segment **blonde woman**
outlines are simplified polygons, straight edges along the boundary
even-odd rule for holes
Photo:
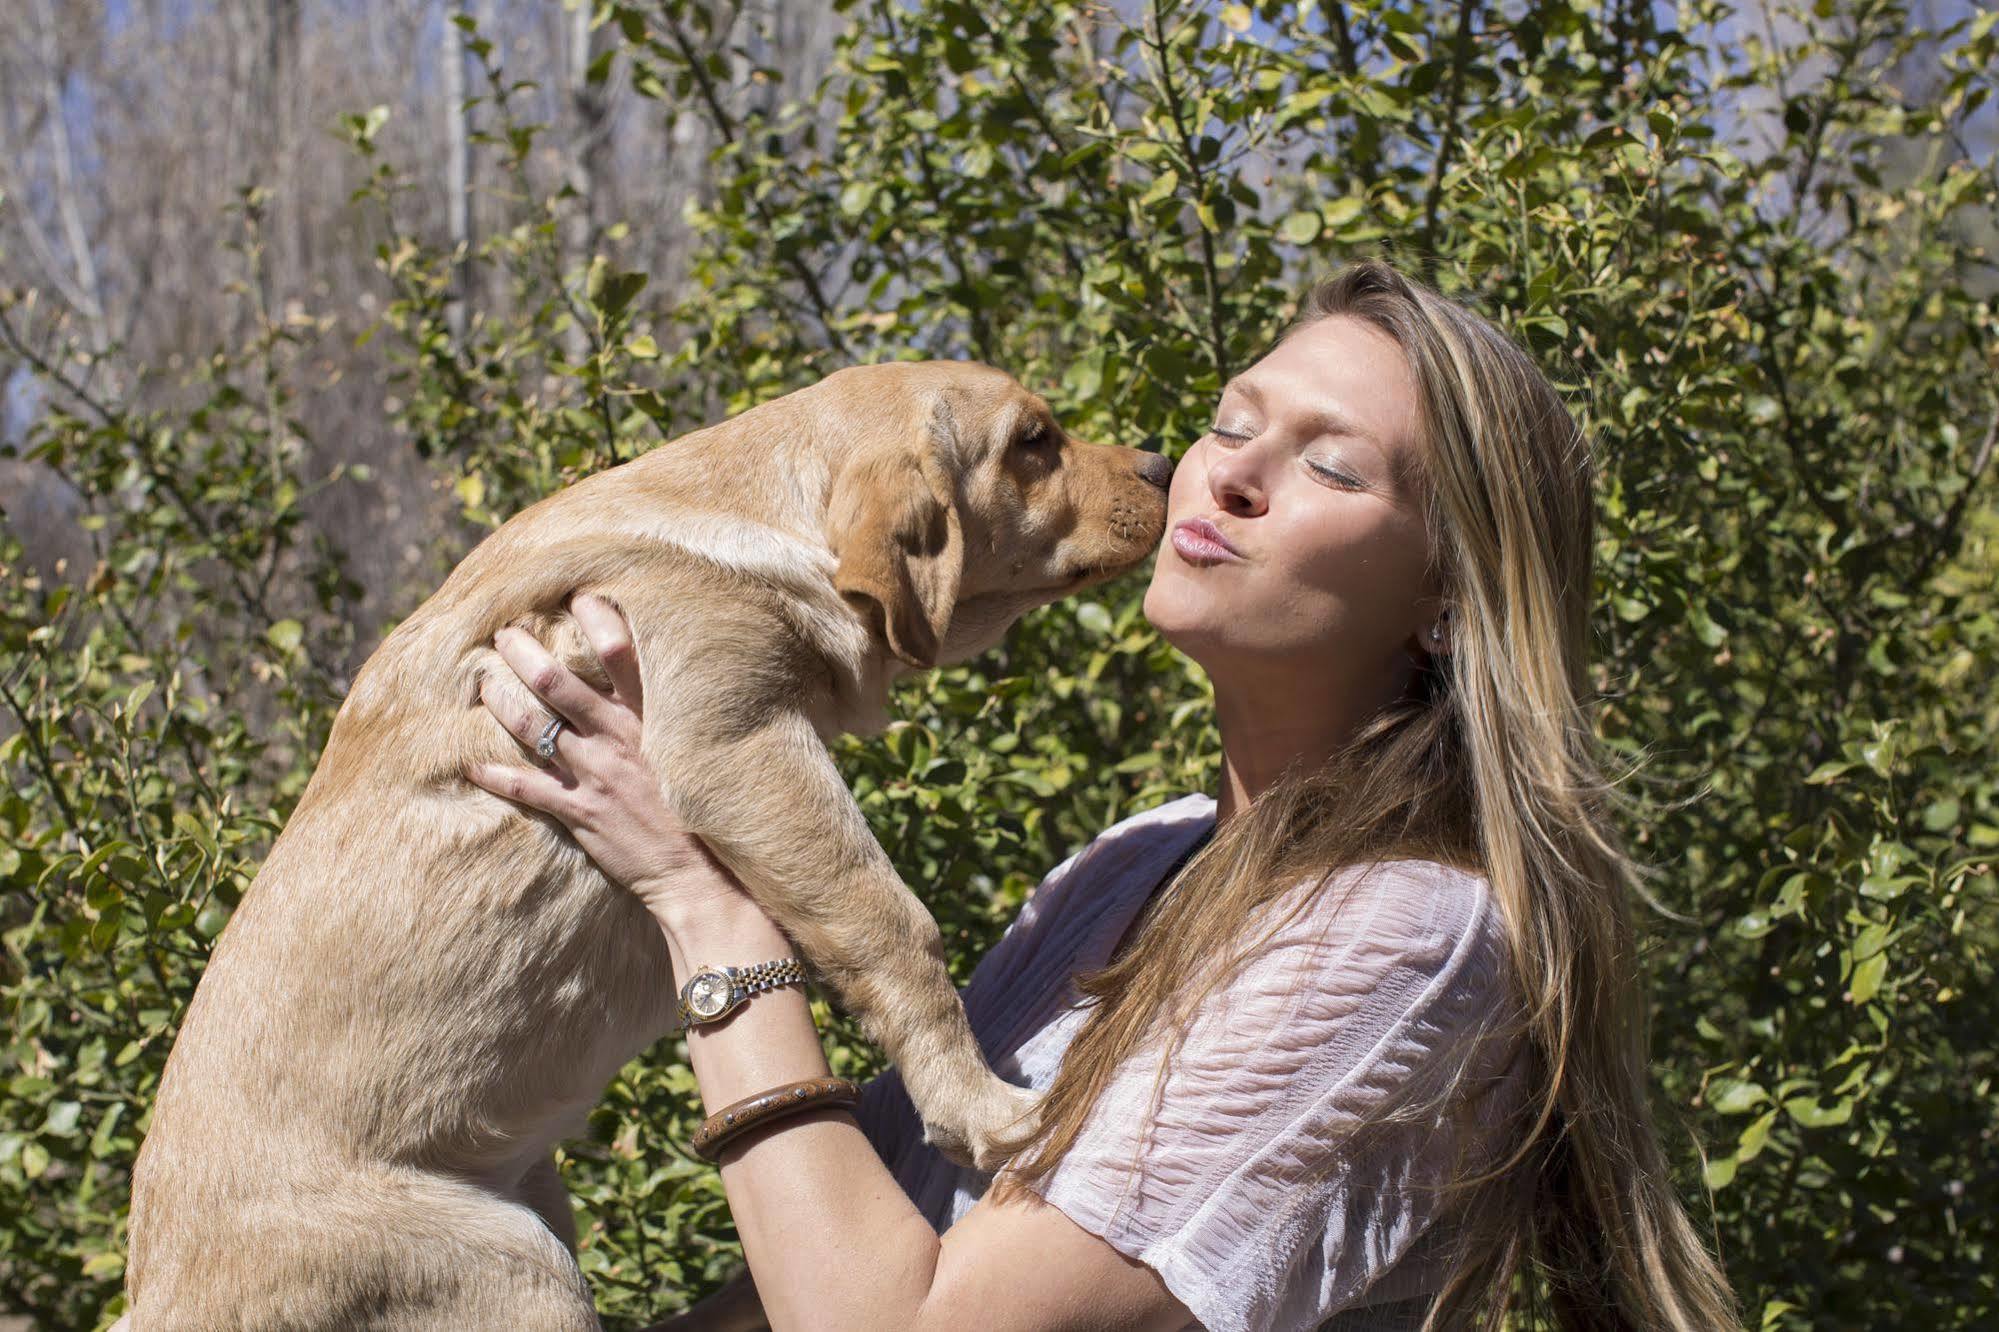
[[[928,1147],[892,1071],[870,1084],[859,1106],[783,1117],[728,1145],[719,1166],[751,1274],[672,1326],[870,1329],[1362,1329],[1549,1324],[1564,1328],[1707,1329],[1738,1326],[1728,1283],[1674,1194],[1648,1104],[1643,1009],[1629,912],[1635,870],[1615,841],[1585,705],[1593,523],[1589,450],[1566,406],[1520,350],[1480,317],[1381,263],[1358,263],[1315,287],[1280,343],[1224,389],[1213,426],[1180,461],[1144,612],[1212,680],[1222,753],[1219,787],[1122,820],[1049,875],[964,991],[972,1026],[1001,1074],[1048,1092],[1037,1130],[996,1177],[954,1166]],[[510,631],[497,646],[524,681],[555,671],[543,701],[568,719],[554,772],[502,765],[472,774],[482,786],[560,818],[603,869],[651,906],[676,966],[783,958],[788,941],[668,812],[636,745],[640,708],[628,637],[614,609],[584,600],[577,609],[620,686],[608,699],[562,671],[531,637]],[[829,1071],[803,994],[784,986],[687,1035],[707,1109]],[[530,738],[547,718],[500,718]]]

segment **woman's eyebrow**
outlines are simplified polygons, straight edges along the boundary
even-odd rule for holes
[[[1331,409],[1321,408],[1306,418],[1306,424],[1318,433],[1339,434],[1357,437],[1379,446],[1379,441],[1368,431],[1361,428],[1348,417]],[[1233,391],[1247,398],[1259,407],[1265,406],[1262,392],[1254,381],[1239,375],[1225,383],[1223,394]]]

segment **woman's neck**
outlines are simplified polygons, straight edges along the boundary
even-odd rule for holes
[[[1295,764],[1312,769],[1323,765],[1348,743],[1365,719],[1395,696],[1361,698],[1323,678],[1316,681],[1293,681],[1287,686],[1229,687],[1215,680],[1215,708],[1224,757],[1217,800],[1216,827],[1222,827]],[[1311,707],[1294,706],[1301,701],[1310,701]]]
[[[1225,714],[1219,718],[1223,752],[1216,815],[1217,828],[1223,826],[1281,776],[1289,764],[1297,763],[1316,768],[1335,753],[1352,729],[1331,724],[1318,725],[1286,718],[1239,717],[1233,726]]]

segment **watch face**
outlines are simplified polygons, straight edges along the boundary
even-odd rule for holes
[[[689,983],[687,1003],[691,1012],[702,1018],[714,1017],[727,1007],[732,987],[727,975],[719,971],[703,971],[695,975]]]

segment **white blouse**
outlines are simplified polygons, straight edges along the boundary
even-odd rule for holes
[[[1156,1044],[1122,1064],[1066,1157],[1032,1190],[1130,1258],[1148,1264],[1205,1329],[1367,1332],[1417,1327],[1442,1280],[1453,1212],[1429,1195],[1456,1171],[1490,1164],[1507,1144],[1499,1131],[1524,1094],[1524,1043],[1505,1027],[1520,1014],[1501,915],[1484,877],[1429,861],[1399,861],[1337,875],[1228,982],[1206,997],[1160,1082]],[[1215,801],[1196,793],[1119,821],[1047,875],[962,992],[971,1024],[990,1063],[1007,1080],[1045,1089],[1085,1016],[1071,974],[1103,965],[1167,869],[1214,824]],[[952,1164],[926,1143],[899,1076],[891,1069],[868,1084],[858,1111],[863,1129],[914,1204],[940,1233],[972,1208],[992,1176]],[[1397,1095],[1441,1087],[1463,1076],[1445,1111],[1343,1144],[1342,1133]],[[1288,895],[1273,905],[1273,921],[1297,901]]]

